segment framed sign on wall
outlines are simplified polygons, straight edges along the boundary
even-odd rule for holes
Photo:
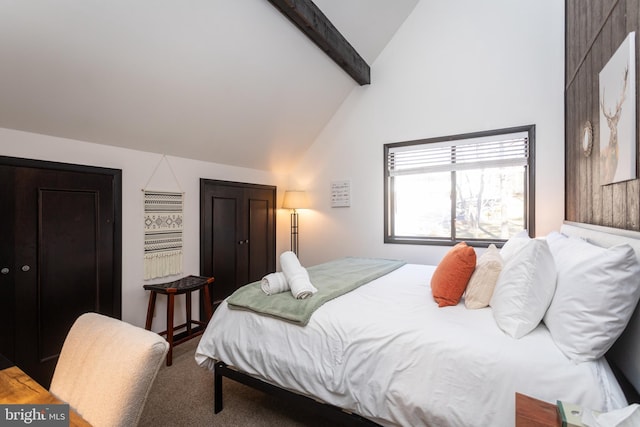
[[[342,207],[350,207],[351,201],[351,182],[348,180],[342,180],[338,181],[331,181],[331,191],[330,195],[331,199],[331,208]]]

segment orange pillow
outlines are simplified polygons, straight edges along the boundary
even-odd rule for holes
[[[457,305],[465,290],[471,276],[476,266],[476,255],[475,250],[464,242],[460,242],[450,249],[438,265],[432,276],[431,282],[431,286],[433,297],[440,307]]]

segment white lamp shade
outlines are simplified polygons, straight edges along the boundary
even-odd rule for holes
[[[288,190],[285,191],[283,203],[282,207],[286,209],[303,209],[309,207],[307,196],[305,191],[300,191],[294,190],[292,191]]]

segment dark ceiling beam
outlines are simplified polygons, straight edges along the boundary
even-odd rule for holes
[[[360,85],[370,84],[370,67],[352,46],[333,25],[330,21],[311,0],[268,0],[302,31]]]

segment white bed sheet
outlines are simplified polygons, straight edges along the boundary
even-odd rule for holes
[[[357,413],[382,425],[415,426],[427,425],[450,426],[511,426],[514,422],[516,391],[550,402],[563,400],[601,411],[626,406],[626,401],[605,359],[574,365],[557,348],[543,323],[523,338],[516,340],[504,334],[496,325],[490,309],[467,310],[462,302],[454,307],[439,308],[432,298],[429,282],[435,266],[408,264],[399,269],[325,304],[315,312],[305,327],[245,311],[231,309],[224,303],[217,309],[200,342],[195,357],[198,364],[212,370],[216,359],[275,385],[310,396]]]

